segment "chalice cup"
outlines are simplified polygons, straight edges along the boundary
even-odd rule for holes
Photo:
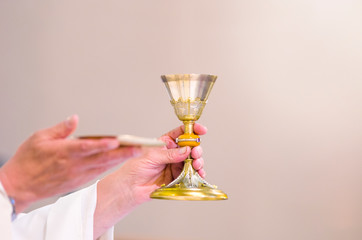
[[[200,137],[194,133],[193,129],[195,121],[199,119],[206,104],[209,95],[216,80],[217,76],[205,74],[177,74],[173,75],[162,75],[161,77],[166,87],[176,114],[179,119],[184,123],[184,134],[180,136],[176,139],[176,143],[181,147],[186,146],[194,147],[200,145]],[[215,186],[210,184],[203,179],[192,166],[192,160],[191,153],[184,162],[184,166],[180,175],[173,181],[167,185],[163,185],[158,189],[151,193],[150,197],[156,199],[179,200],[191,200],[195,201],[212,200],[225,200],[229,197]]]

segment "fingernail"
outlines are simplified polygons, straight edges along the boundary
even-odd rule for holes
[[[65,125],[67,128],[71,128],[73,125],[73,123],[74,115],[70,116],[65,120]]]
[[[183,148],[179,148],[179,154],[185,154],[187,151],[187,147],[181,147]]]

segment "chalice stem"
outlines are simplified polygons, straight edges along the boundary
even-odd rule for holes
[[[173,187],[175,186],[180,187],[195,188],[208,186],[207,187],[213,188],[215,187],[208,183],[198,174],[198,172],[193,168],[192,164],[194,159],[192,158],[191,153],[185,161],[184,159],[184,165],[183,169],[181,173],[175,180],[170,183],[167,187]],[[195,121],[184,121],[184,135],[189,136],[187,137],[194,136],[198,136],[194,134],[193,130]],[[193,145],[189,147],[193,148]]]
[[[184,133],[187,134],[193,135],[194,133],[194,125],[195,121],[186,121],[182,122],[184,123]]]

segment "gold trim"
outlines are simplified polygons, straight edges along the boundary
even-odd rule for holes
[[[174,200],[191,201],[208,201],[223,200],[227,200],[228,198],[226,194],[222,191],[218,189],[214,189],[206,187],[196,188],[182,188],[176,187],[170,188],[164,187],[166,188],[160,188],[156,190],[152,193],[150,197],[154,199]]]

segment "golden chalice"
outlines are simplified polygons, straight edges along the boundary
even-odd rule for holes
[[[176,141],[179,146],[187,146],[194,147],[200,145],[200,137],[193,132],[194,123],[199,119],[206,104],[209,95],[216,80],[217,76],[204,74],[177,74],[175,75],[162,75],[161,77],[167,89],[177,117],[183,122],[185,127],[184,134],[178,137]],[[184,162],[184,167],[181,173],[176,179],[166,186],[165,185],[151,193],[151,198],[159,199],[178,200],[225,200],[229,197],[215,186],[210,184],[203,179],[192,166],[193,159],[190,155]]]

